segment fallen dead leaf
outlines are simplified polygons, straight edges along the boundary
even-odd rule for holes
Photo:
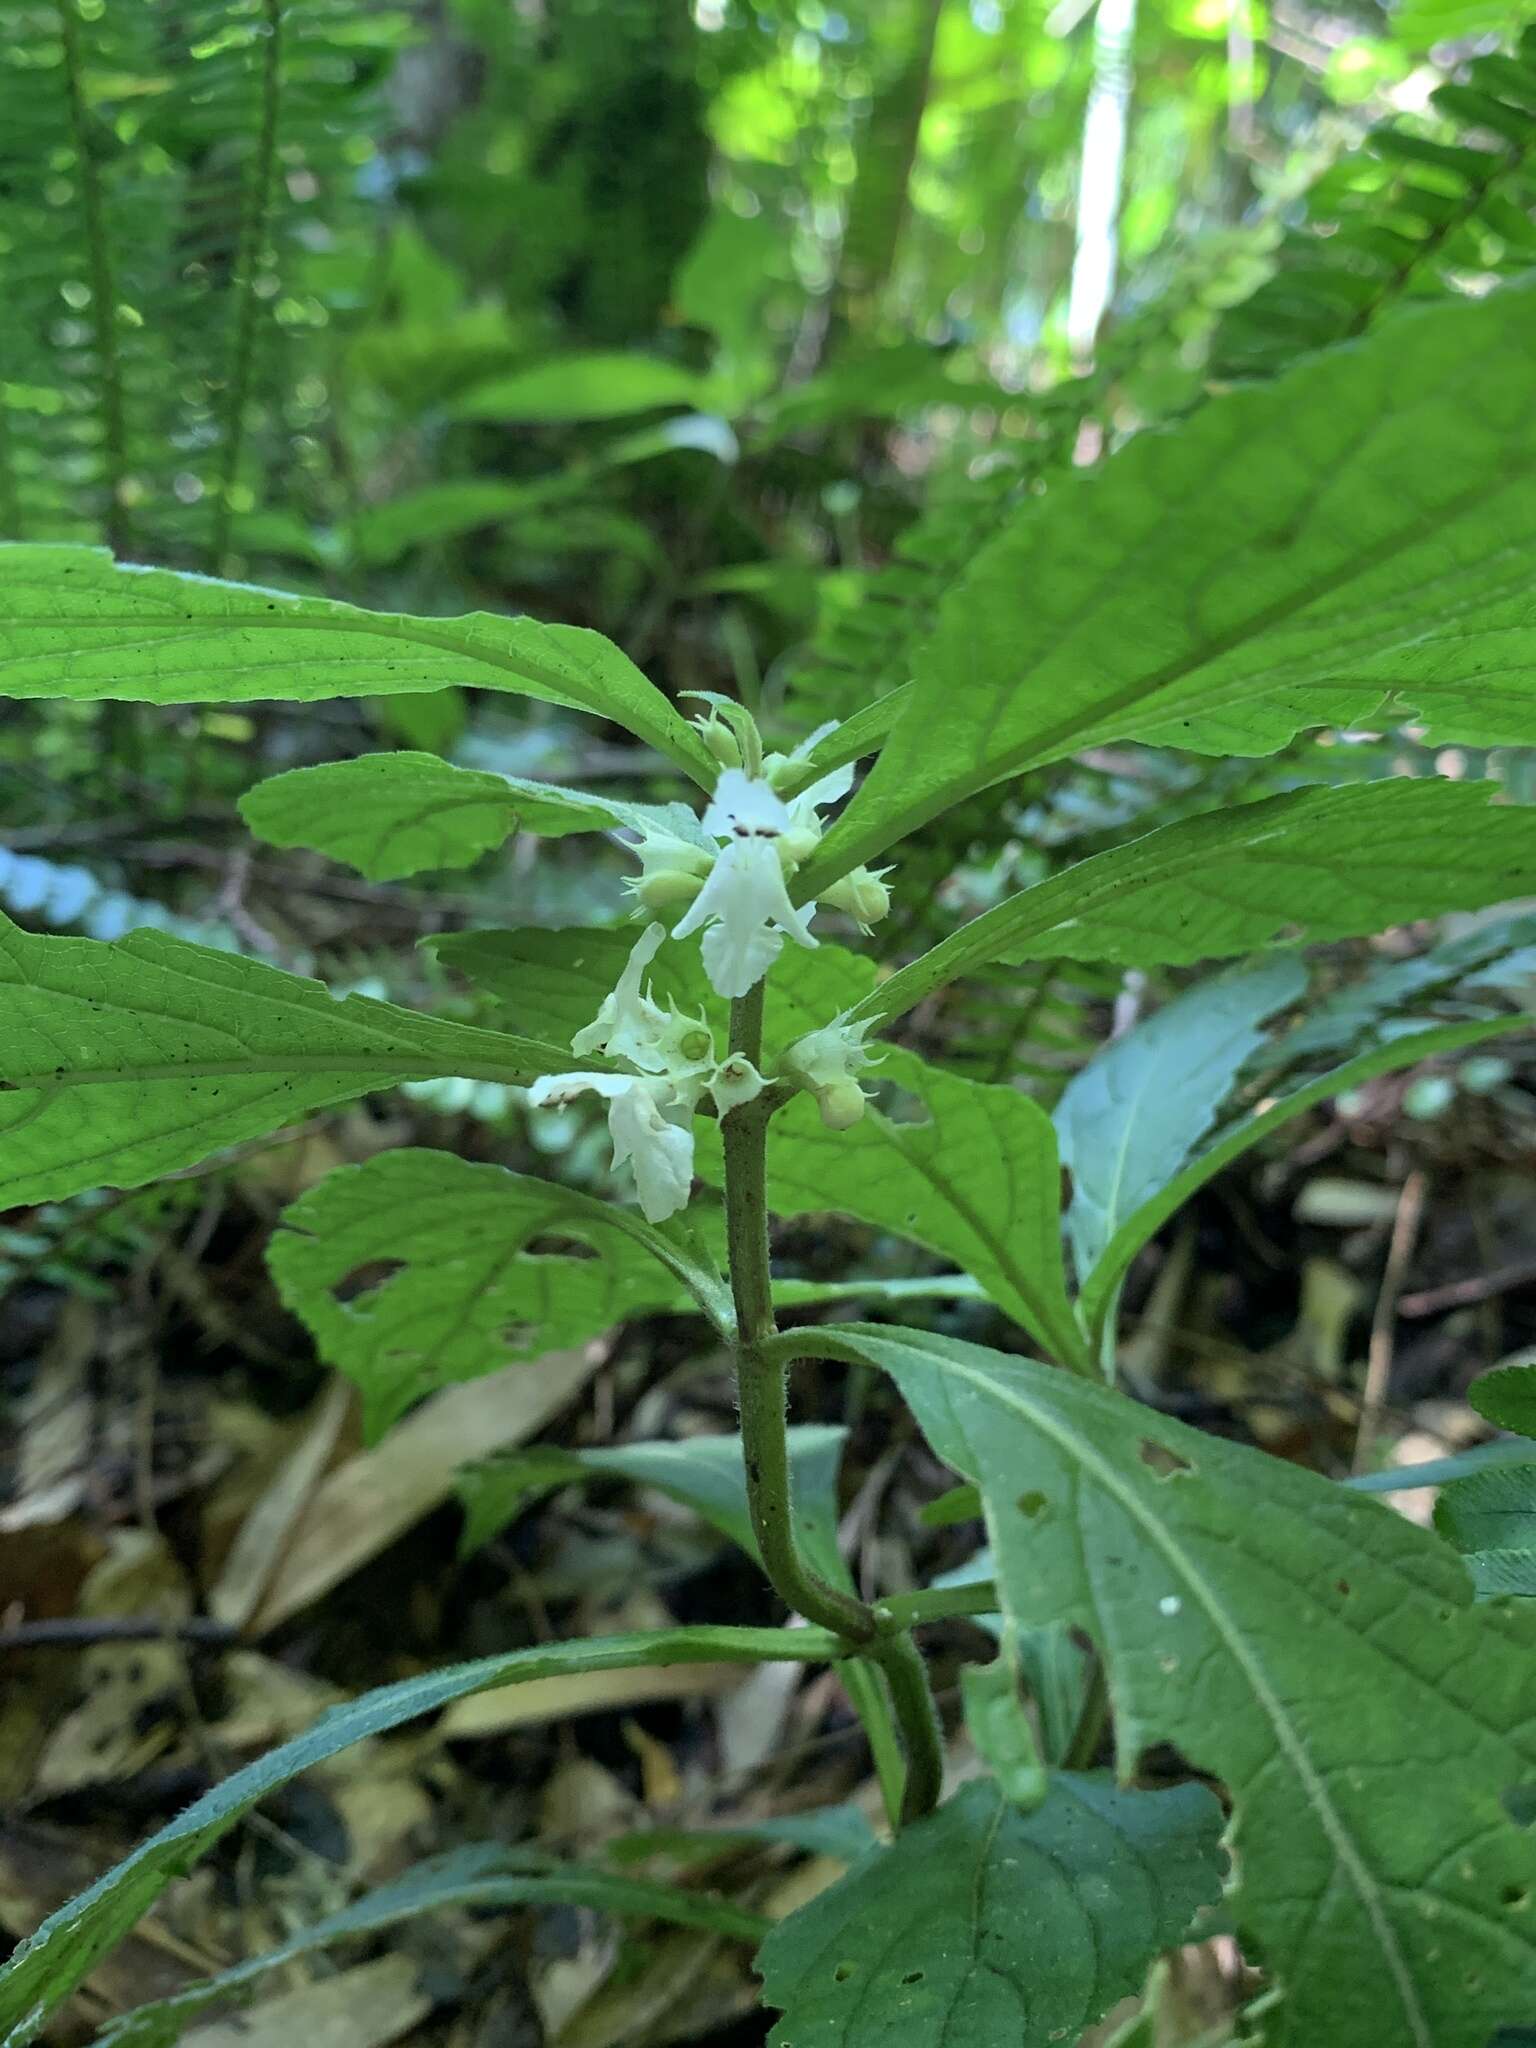
[[[443,1391],[414,1411],[379,1444],[354,1456],[329,1474],[308,1501],[273,1580],[249,1624],[249,1634],[261,1636],[321,1597],[449,1497],[460,1465],[529,1439],[585,1386],[603,1359],[600,1346],[552,1353]]]

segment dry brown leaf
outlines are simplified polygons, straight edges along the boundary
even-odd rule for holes
[[[88,1478],[94,1407],[87,1374],[97,1339],[97,1317],[89,1304],[73,1298],[63,1301],[56,1330],[41,1357],[32,1387],[17,1407],[14,1496],[0,1511],[0,1535],[60,1522],[83,1498]]]
[[[277,1574],[304,1511],[331,1461],[356,1396],[351,1386],[337,1374],[310,1409],[298,1437],[243,1520],[207,1601],[211,1615],[239,1628],[250,1620]]]
[[[493,1735],[534,1724],[661,1700],[718,1696],[742,1682],[743,1666],[729,1664],[705,1664],[692,1666],[596,1672],[536,1680],[463,1698],[447,1709],[437,1728],[442,1739],[456,1740]]]
[[[602,1358],[598,1346],[552,1353],[443,1391],[407,1417],[381,1442],[334,1469],[309,1499],[271,1585],[248,1627],[253,1636],[269,1631],[328,1592],[450,1496],[458,1467],[474,1459],[528,1440],[587,1384]]]

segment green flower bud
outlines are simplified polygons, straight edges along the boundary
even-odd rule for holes
[[[866,933],[889,913],[891,899],[890,892],[882,878],[889,870],[875,871],[859,866],[823,892],[820,900],[849,914]]]
[[[628,882],[627,886],[644,909],[653,916],[663,916],[691,904],[703,889],[705,877],[682,867],[657,866]]]
[[[699,724],[699,733],[705,747],[721,768],[741,768],[743,759],[741,746],[736,736],[720,718],[712,713],[710,717]]]
[[[863,1090],[854,1079],[845,1078],[826,1085],[815,1091],[822,1122],[826,1128],[835,1131],[847,1130],[857,1124],[865,1114],[866,1100]]]
[[[822,835],[818,827],[797,824],[780,833],[774,844],[785,875],[792,875],[816,848]]]

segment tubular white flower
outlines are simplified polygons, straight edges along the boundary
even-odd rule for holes
[[[615,1168],[631,1165],[643,1214],[654,1224],[665,1220],[687,1206],[693,1173],[694,1136],[691,1124],[691,1106],[679,1100],[670,1078],[579,1073],[543,1076],[528,1089],[529,1101],[540,1107],[566,1103],[581,1093],[590,1091],[609,1100],[608,1121]]]
[[[668,1017],[641,987],[641,977],[667,935],[663,924],[652,922],[634,945],[616,988],[605,997],[594,1020],[576,1032],[570,1046],[579,1057],[599,1049],[649,1072],[662,1072],[667,1064],[657,1048],[659,1041],[668,1024]]]
[[[803,914],[790,900],[773,837],[750,835],[733,838],[720,854],[702,892],[672,934],[680,939],[707,925],[702,945],[703,964],[712,986],[720,996],[734,998],[747,994],[781,952],[783,933],[809,949],[817,945]]]

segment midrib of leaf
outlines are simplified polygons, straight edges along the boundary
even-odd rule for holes
[[[254,366],[256,332],[260,311],[257,289],[257,269],[266,239],[276,163],[284,21],[282,0],[263,0],[264,52],[261,87],[262,115],[255,160],[241,223],[235,276],[240,295],[231,373],[228,383],[223,432],[224,456],[214,512],[214,528],[210,551],[210,569],[215,576],[222,573],[228,553],[233,513],[232,496],[238,480]]]
[[[1106,723],[1134,710],[1148,698],[1235,650],[1257,635],[1292,621],[1413,545],[1431,538],[1442,525],[1494,496],[1485,479],[1398,528],[1327,573],[1313,577],[1304,590],[1275,600],[1156,670],[1141,675],[1007,753],[986,759],[991,737],[1014,699],[1012,690],[999,689],[980,729],[975,752],[987,764],[972,775],[888,814],[861,833],[855,829],[859,822],[857,797],[840,823],[829,831],[820,856],[801,869],[792,892],[797,904],[823,891],[833,880],[918,828],[928,818],[997,783],[1046,764],[1098,738],[1121,737],[1120,729],[1104,730]],[[1178,705],[1169,717],[1227,709],[1264,695],[1269,679],[1263,674],[1235,679],[1196,706]],[[1122,555],[1078,617],[1080,623],[1094,617],[1121,589],[1129,561]],[[1511,487],[1527,473],[1527,464],[1510,458],[1498,465],[1496,491]],[[1329,475],[1338,470],[1383,423],[1373,419],[1355,442],[1336,458]],[[904,719],[923,709],[920,683],[903,709]],[[1154,529],[1142,541],[1142,553],[1162,543]],[[1472,363],[1462,363],[1457,374],[1460,380],[1476,377]],[[1393,685],[1371,679],[1383,701]],[[1317,502],[1315,491],[1297,520],[1307,517]],[[1446,388],[1442,379],[1425,394],[1432,399]],[[1031,516],[1048,517],[1047,500]]]
[[[92,143],[83,86],[82,28],[77,0],[56,0],[64,65],[65,96],[79,182],[80,211],[91,275],[91,312],[99,381],[106,492],[104,531],[109,544],[116,552],[127,540],[126,501],[123,489],[127,468],[127,428],[122,377],[116,337],[117,299],[100,180]]]
[[[1341,1866],[1355,1890],[1388,1965],[1417,2048],[1436,2048],[1394,1931],[1381,1906],[1382,1891],[1364,1863],[1304,1745],[1256,1657],[1216,1593],[1165,1525],[1149,1513],[1135,1492],[1123,1486],[1115,1467],[1099,1456],[1092,1445],[1047,1409],[1035,1407],[1009,1387],[946,1355],[943,1373],[968,1382],[988,1402],[1012,1408],[1025,1424],[1050,1439],[1097,1482],[1154,1543],[1202,1607],[1245,1678],[1297,1776]]]

